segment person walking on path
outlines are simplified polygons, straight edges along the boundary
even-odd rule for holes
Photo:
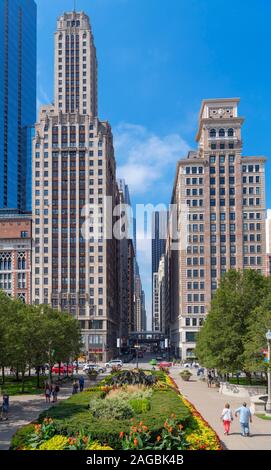
[[[79,381],[80,392],[83,392],[84,388],[84,383],[85,381],[83,376],[80,376]]]
[[[226,403],[221,415],[221,419],[223,423],[224,429],[224,433],[225,435],[229,435],[230,429],[231,421],[233,421],[233,416],[232,412],[230,408],[230,404],[228,403]]]
[[[45,397],[46,403],[50,403],[51,391],[51,387],[48,382],[46,382],[45,387]]]
[[[53,403],[56,403],[57,401],[58,394],[60,389],[59,388],[58,384],[56,384],[53,388],[52,393],[53,399]]]
[[[239,418],[241,429],[242,436],[246,437],[250,435],[249,423],[252,423],[252,415],[250,410],[247,406],[247,402],[244,402],[242,406],[235,410],[235,416],[237,417],[239,413]]]
[[[208,371],[207,378],[208,389],[209,388],[211,388],[212,384],[213,377],[211,371]]]
[[[0,419],[3,420],[3,419],[8,420],[9,404],[9,395],[7,393],[3,393],[3,399],[2,404],[1,417]]]
[[[77,394],[78,392],[79,385],[77,380],[75,380],[74,379],[73,384],[72,394]]]

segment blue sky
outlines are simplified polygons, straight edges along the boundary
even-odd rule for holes
[[[271,67],[270,57],[271,43],[270,35],[271,13],[271,0],[82,0],[77,0],[77,8],[89,14],[96,44],[99,68],[99,117],[110,121],[115,137],[116,159],[120,174],[129,184],[133,203],[169,203],[177,159],[183,157],[189,148],[194,148],[198,114],[202,98],[241,97],[239,114],[245,117],[243,132],[244,155],[270,155],[271,91],[270,81]],[[38,103],[47,103],[53,99],[53,36],[56,26],[56,18],[64,11],[73,10],[73,0],[36,0],[38,7]],[[139,263],[146,295],[148,313],[151,313],[151,298],[150,243],[139,243]],[[271,167],[268,161],[266,182],[267,192],[267,207],[271,207],[270,179]]]

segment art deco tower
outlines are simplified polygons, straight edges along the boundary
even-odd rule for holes
[[[117,201],[117,188],[115,174],[115,163],[112,134],[108,122],[100,121],[97,116],[97,68],[96,51],[88,16],[82,12],[64,13],[58,20],[55,36],[55,101],[53,105],[42,106],[35,128],[35,138],[33,142],[33,205],[35,246],[33,256],[33,302],[38,303],[47,303],[63,311],[68,311],[80,320],[86,351],[100,360],[107,360],[115,354],[119,329],[118,292],[118,243],[114,238],[106,239],[107,223],[111,214],[105,211],[104,196],[111,196],[112,201],[111,213]],[[99,233],[96,237],[93,225],[93,213],[98,210]],[[87,232],[81,229],[88,219]]]

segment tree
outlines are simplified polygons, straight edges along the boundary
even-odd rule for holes
[[[253,270],[240,271],[230,270],[223,277],[211,303],[211,308],[208,314],[205,322],[197,337],[196,353],[201,363],[207,367],[217,368],[220,371],[226,373],[235,372],[239,370],[245,370],[244,353],[249,322],[252,313],[261,303],[268,292],[270,280]]]
[[[267,373],[268,363],[263,360],[262,350],[267,348],[266,332],[271,329],[271,292],[263,301],[262,304],[253,311],[249,319],[246,339],[244,347],[244,362],[246,370],[253,372],[259,371],[260,372]]]

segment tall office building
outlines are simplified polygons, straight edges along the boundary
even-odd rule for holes
[[[242,156],[242,141],[241,132],[244,119],[238,116],[238,107],[239,99],[212,99],[203,101],[199,118],[199,127],[197,135],[198,150],[189,153],[187,158],[178,162],[172,200],[177,208],[178,229],[181,233],[188,229],[188,238],[185,245],[181,237],[178,249],[170,252],[170,266],[171,332],[172,352],[185,358],[194,354],[195,342],[195,335],[203,323],[209,308],[212,296],[219,285],[219,281],[225,272],[231,268],[236,270],[249,268],[264,272],[266,247],[265,232],[265,157]]]
[[[122,231],[126,230],[123,237],[119,243],[119,276],[120,322],[121,329],[120,330],[121,345],[123,346],[127,345],[129,332],[134,331],[134,262],[135,252],[133,244],[133,219],[130,212],[131,203],[128,185],[126,184],[124,179],[119,179],[117,180],[119,192],[119,204],[127,206],[121,208],[121,213],[126,216],[123,219]]]
[[[0,0],[0,59],[1,63],[0,74],[0,208],[5,208],[31,211],[31,160],[31,129],[36,119],[36,5],[34,0]]]
[[[161,257],[164,253],[165,249],[165,244],[167,229],[167,219],[168,215],[167,211],[155,211],[152,215],[152,327],[154,331],[159,331],[160,324],[159,320],[158,293],[158,273],[159,265]]]
[[[33,303],[48,303],[59,310],[68,311],[80,321],[86,351],[91,359],[107,360],[115,356],[120,327],[118,288],[119,256],[119,243],[112,235],[110,225],[114,208],[118,201],[119,197],[115,173],[115,161],[111,128],[108,122],[99,120],[97,114],[97,63],[95,46],[88,16],[82,12],[65,13],[58,19],[55,37],[55,104],[41,107],[33,141],[33,231],[35,242],[33,257]],[[111,197],[111,206],[105,203],[104,196]]]
[[[271,275],[271,209],[268,209],[267,211],[266,226],[266,274],[267,276]]]

